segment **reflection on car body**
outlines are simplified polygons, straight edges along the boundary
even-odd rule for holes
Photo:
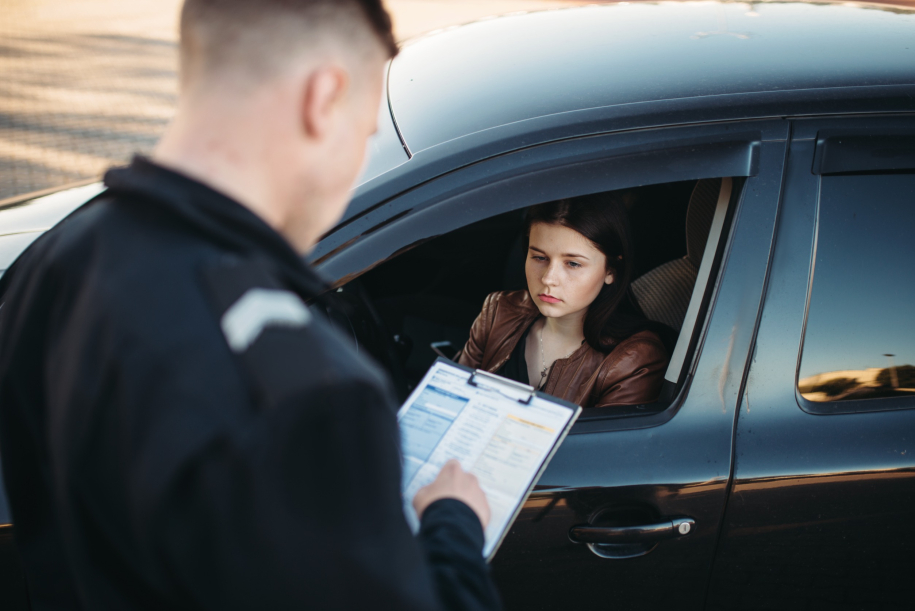
[[[492,564],[508,609],[601,608],[729,608],[910,605],[915,533],[908,526],[915,497],[915,414],[911,263],[915,183],[915,14],[909,9],[868,4],[673,2],[586,7],[493,19],[415,41],[392,63],[372,157],[343,219],[317,246],[311,259],[336,285],[321,307],[389,371],[400,393],[406,393],[436,356],[429,344],[461,346],[486,293],[509,288],[520,216],[529,205],[611,191],[626,194],[639,249],[636,294],[647,314],[679,331],[658,402],[622,409],[593,409],[580,418],[533,492]],[[4,609],[27,608],[7,528],[0,531],[0,594]],[[38,199],[0,213],[0,227],[19,209],[17,232],[41,232],[67,212]],[[690,200],[697,191],[707,199],[701,232],[689,221]],[[5,228],[0,243],[3,269],[23,246]]]

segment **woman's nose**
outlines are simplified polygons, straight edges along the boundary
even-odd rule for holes
[[[558,283],[556,282],[557,276],[557,271],[554,263],[549,264],[542,277],[542,281],[545,285],[550,286],[554,286]]]

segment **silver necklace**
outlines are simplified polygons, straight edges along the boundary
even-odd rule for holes
[[[545,322],[540,331],[540,342],[541,362],[542,368],[540,374],[540,380],[537,388],[542,388],[546,377],[554,361],[548,367],[545,360],[543,345],[543,333],[545,326]],[[577,350],[577,347],[560,359],[555,360],[560,360],[567,358]]]

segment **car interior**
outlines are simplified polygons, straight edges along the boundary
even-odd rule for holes
[[[492,291],[526,289],[521,230],[524,208],[482,220],[425,242],[381,264],[339,288],[321,301],[326,314],[388,370],[403,401],[438,356],[449,358],[462,348],[485,297]],[[631,290],[638,305],[649,319],[662,323],[670,330],[664,340],[672,359],[660,400],[652,405],[585,411],[615,412],[601,415],[611,417],[658,412],[668,407],[685,381],[687,356],[695,347],[721,255],[737,193],[736,178],[715,178],[644,186],[620,191],[629,213],[635,248],[635,272]],[[583,197],[602,198],[604,192]]]

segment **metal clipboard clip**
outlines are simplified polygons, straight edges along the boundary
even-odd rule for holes
[[[535,389],[531,386],[518,382],[500,377],[485,371],[478,370],[474,370],[467,382],[470,385],[480,388],[491,390],[517,402],[526,405],[530,404],[535,394]]]

